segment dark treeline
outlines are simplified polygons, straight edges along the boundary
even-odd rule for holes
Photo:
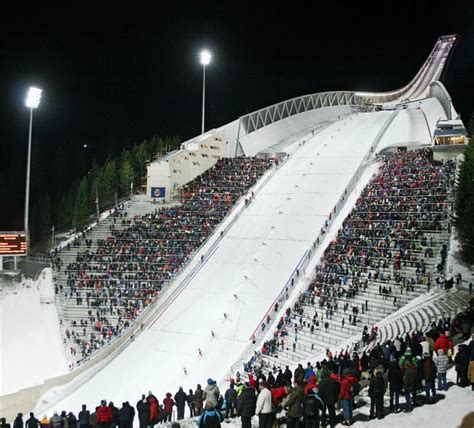
[[[121,153],[115,157],[109,156],[103,163],[99,164],[94,160],[85,175],[71,183],[64,191],[52,196],[47,192],[42,193],[34,199],[30,214],[30,226],[32,247],[36,250],[44,250],[51,241],[53,224],[56,232],[73,229],[80,229],[94,218],[96,211],[96,198],[99,202],[99,208],[101,212],[115,205],[116,200],[130,194],[132,182],[135,191],[140,190],[146,183],[146,169],[149,162],[165,152],[179,147],[180,143],[178,137],[166,138],[161,138],[154,136],[129,148],[123,149]]]
[[[455,212],[455,225],[457,230],[460,243],[460,251],[462,260],[469,265],[474,265],[474,113],[472,113],[467,127],[468,133],[471,138],[469,144],[464,153],[464,160],[461,165],[459,173],[456,191]]]

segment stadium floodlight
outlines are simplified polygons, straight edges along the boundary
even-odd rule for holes
[[[202,135],[204,133],[205,115],[205,73],[206,67],[210,62],[212,57],[211,53],[207,50],[202,50],[200,53],[200,63],[203,67],[203,82],[202,103],[202,122],[201,131]]]
[[[30,87],[25,102],[26,107],[31,108],[38,108],[40,102],[42,91],[41,89],[33,87]]]
[[[209,64],[212,58],[212,57],[211,53],[207,50],[202,50],[200,53],[200,63],[205,66]]]
[[[38,88],[34,87],[30,87],[25,102],[26,107],[30,108],[30,115],[29,132],[28,147],[26,181],[25,200],[24,223],[24,227],[26,235],[26,243],[27,241],[26,250],[28,254],[30,247],[29,224],[28,222],[29,210],[29,202],[30,180],[31,158],[32,125],[33,121],[33,110],[39,107],[41,98],[42,90]]]

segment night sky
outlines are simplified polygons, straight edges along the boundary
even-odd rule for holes
[[[295,96],[330,90],[392,90],[404,85],[413,77],[428,55],[439,35],[457,33],[462,35],[451,60],[444,82],[463,118],[467,118],[473,108],[474,90],[474,6],[469,2],[395,1],[311,2],[312,8],[288,1],[284,8],[273,3],[250,6],[241,2],[194,2],[191,7],[165,6],[173,2],[155,2],[155,8],[127,10],[111,4],[101,10],[93,3],[76,8],[22,7],[22,11],[4,10],[0,27],[1,42],[0,81],[0,230],[22,229],[29,111],[23,105],[28,86],[36,85],[44,90],[41,107],[34,113],[32,183],[32,199],[47,191],[53,197],[67,190],[71,182],[86,172],[94,158],[103,161],[123,148],[154,134],[190,138],[200,132],[202,66],[198,62],[199,49],[206,47],[213,52],[213,61],[207,70],[207,97],[206,128],[220,126],[246,113]],[[328,2],[330,7],[317,6]]]

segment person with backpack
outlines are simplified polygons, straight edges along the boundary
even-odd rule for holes
[[[316,387],[308,391],[303,401],[303,419],[305,428],[319,428],[320,424],[321,416],[323,415],[325,408],[324,402],[318,394],[318,390]]]
[[[257,398],[255,414],[259,417],[259,428],[271,428],[272,416],[272,398],[271,393],[266,382],[262,381],[259,384],[259,389],[260,391]]]
[[[287,411],[287,428],[298,428],[301,418],[303,415],[302,403],[304,396],[304,391],[302,386],[296,379],[294,382],[294,387],[290,394],[288,399],[285,404],[285,408]]]
[[[374,371],[374,375],[371,379],[369,385],[369,389],[368,393],[371,401],[370,406],[370,418],[373,419],[376,415],[377,419],[383,419],[383,400],[386,388],[385,381],[383,377],[384,371],[382,366],[378,366]]]
[[[339,383],[330,376],[330,372],[325,367],[321,371],[321,379],[319,383],[318,390],[319,394],[325,405],[325,410],[323,414],[322,421],[323,426],[327,426],[327,419],[329,419],[329,427],[334,428],[336,425],[336,419],[335,406],[338,400],[339,391],[340,387]]]

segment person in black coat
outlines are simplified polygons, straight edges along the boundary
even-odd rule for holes
[[[129,402],[123,402],[122,407],[119,411],[118,417],[119,419],[119,428],[132,428],[133,426],[133,422],[135,414],[135,409],[131,406],[130,406]]]
[[[256,405],[256,394],[253,388],[249,387],[248,382],[246,382],[244,390],[241,393],[237,401],[237,412],[241,418],[242,428],[251,428],[251,418],[255,415]]]
[[[383,399],[385,392],[386,387],[385,382],[383,376],[383,367],[380,366],[374,370],[374,375],[371,379],[369,385],[369,389],[368,393],[371,401],[370,406],[370,419],[374,418],[376,415],[377,419],[383,419]]]
[[[39,420],[35,417],[33,412],[30,413],[30,417],[25,423],[25,428],[39,428],[41,425]]]
[[[292,373],[288,366],[287,365],[284,374],[283,372],[285,379],[285,385],[291,385],[292,379]]]
[[[184,394],[183,387],[179,386],[179,391],[175,394],[174,399],[177,409],[177,420],[181,420],[184,419],[184,414],[185,408],[187,401],[187,396],[185,392]]]
[[[235,415],[235,410],[237,397],[237,393],[234,387],[234,383],[231,383],[230,386],[225,393],[224,397],[226,401],[226,406],[225,417],[227,418],[232,417],[232,419]]]
[[[391,362],[388,372],[388,377],[390,400],[390,411],[398,413],[400,410],[399,403],[399,399],[400,393],[402,389],[403,383],[403,378],[402,373],[397,360]]]
[[[6,418],[0,418],[0,428],[11,428],[11,425],[7,423],[6,422]]]
[[[277,376],[276,381],[277,386],[282,387],[282,386],[286,386],[286,379],[281,369],[278,372]]]
[[[109,402],[109,407],[111,411],[112,416],[112,420],[110,426],[111,427],[113,428],[118,427],[119,421],[119,409],[116,407],[115,407],[113,402]]]
[[[78,421],[75,415],[71,412],[69,412],[67,416],[68,428],[77,428],[78,424]]]
[[[142,428],[146,428],[149,423],[149,420],[150,414],[148,402],[144,394],[143,393],[142,398],[142,399],[138,401],[136,406],[138,413],[139,423],[139,427]]]
[[[78,416],[79,428],[89,428],[90,426],[90,411],[88,411],[86,405],[84,404],[82,405],[82,409],[79,413]]]
[[[22,420],[23,415],[22,413],[18,413],[17,417],[15,419],[13,424],[13,428],[22,428],[24,427],[23,418]]]
[[[321,369],[321,378],[320,382],[318,386],[318,392],[320,397],[323,401],[326,407],[325,411],[323,414],[322,423],[325,427],[327,424],[326,420],[329,419],[329,424],[331,428],[336,425],[336,420],[335,405],[338,401],[339,389],[339,383],[330,377],[330,372],[326,369]]]

